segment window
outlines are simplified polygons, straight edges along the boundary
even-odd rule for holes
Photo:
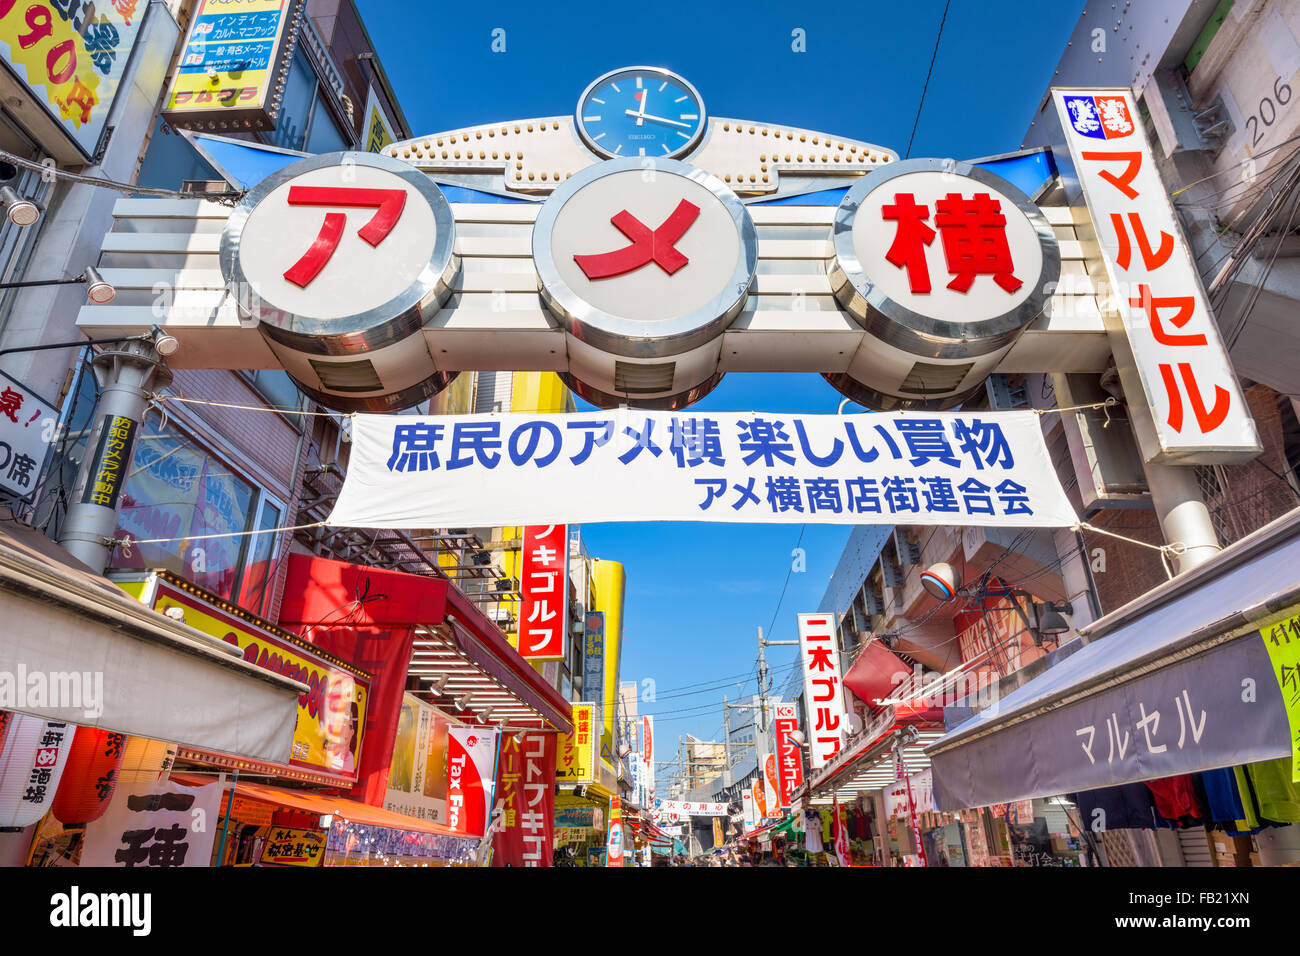
[[[249,537],[248,554],[239,604],[259,616],[265,616],[269,586],[274,578],[274,558],[280,535],[276,533],[262,533]],[[266,532],[282,525],[283,509],[281,504],[264,495],[261,505],[261,511],[255,526],[255,530]]]
[[[309,121],[317,89],[317,79],[300,49],[295,52],[291,66],[285,78],[285,90],[275,130],[262,134],[265,140],[271,145],[293,150],[303,150],[306,141]]]
[[[123,494],[116,537],[143,541],[153,539],[185,539],[115,548],[110,561],[110,569],[140,571],[163,567],[226,599],[237,600],[247,537],[214,538],[206,536],[249,531],[257,517],[258,489],[171,424],[161,430],[153,418],[142,422],[131,468]]]
[[[328,108],[318,94],[313,115],[306,151],[313,154],[320,154],[350,149],[350,141],[337,127]]]
[[[245,380],[273,407],[280,409],[301,409],[304,404],[304,397],[287,373],[278,369],[261,369],[241,372]],[[285,418],[300,431],[303,426],[303,417],[286,413]]]

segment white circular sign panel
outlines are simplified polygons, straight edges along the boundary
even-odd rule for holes
[[[227,222],[221,243],[221,269],[243,312],[262,321],[264,331],[275,340],[308,353],[350,355],[380,349],[415,333],[449,295],[449,283],[459,264],[454,252],[455,228],[451,209],[440,189],[424,174],[393,158],[371,153],[330,153],[297,161],[263,180],[242,199]]]
[[[1036,227],[1006,194],[979,181],[938,171],[918,171],[893,178],[863,197],[853,221],[852,240],[858,259],[878,288],[893,301],[921,315],[962,323],[983,322],[1014,310],[1027,300],[1038,284],[1044,261]],[[998,209],[991,218],[1001,218],[1005,224],[1004,234],[1018,287],[1010,293],[989,274],[975,274],[965,292],[950,287],[951,282],[960,281],[948,261],[945,230],[935,227],[941,208],[950,196],[975,203],[983,195]],[[898,196],[912,196],[916,206],[923,207],[929,215],[920,223],[934,235],[924,248],[930,289],[929,293],[912,292],[909,270],[886,259],[900,229],[908,227],[884,216],[885,207],[898,207]]]
[[[629,158],[604,161],[575,174],[551,194],[538,217],[533,231],[533,254],[546,304],[573,336],[607,353],[636,358],[656,358],[681,354],[715,339],[742,310],[757,266],[757,240],[752,218],[728,186],[706,172],[679,161]]]
[[[606,175],[582,188],[568,200],[552,228],[551,249],[557,271],[564,282],[594,308],[620,318],[650,324],[693,313],[713,305],[722,313],[737,296],[731,280],[744,250],[740,233],[728,208],[714,194],[696,182],[679,176],[664,176],[660,185],[642,183],[643,172],[638,169]],[[653,229],[669,219],[683,199],[698,208],[698,215],[673,246],[690,261],[670,274],[653,261],[625,274],[599,279],[588,278],[575,257],[627,247],[630,239],[612,223],[613,214],[626,209],[640,222]]]
[[[437,240],[437,224],[431,204],[410,182],[387,170],[357,165],[318,168],[295,176],[271,190],[249,215],[240,241],[239,260],[251,292],[287,313],[319,319],[336,319],[364,313],[395,298],[419,279],[429,265]],[[305,187],[351,190],[402,191],[405,195],[400,215],[389,232],[374,246],[361,236],[361,231],[380,210],[370,207],[346,207],[335,204],[290,204],[289,197]],[[317,275],[304,288],[284,277],[314,244],[329,214],[343,214],[345,223],[336,249]]]
[[[980,168],[953,160],[915,159],[893,163],[870,172],[849,189],[837,210],[832,233],[834,256],[828,272],[837,299],[873,336],[919,359],[955,360],[988,354],[1009,345],[1044,310],[1060,271],[1060,250],[1053,231],[1036,205],[1012,184]]]

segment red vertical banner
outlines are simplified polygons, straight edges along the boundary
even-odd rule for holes
[[[448,796],[447,825],[460,836],[483,837],[491,814],[495,784],[492,765],[496,759],[496,730],[478,726],[451,726],[448,733]]]
[[[527,526],[523,528],[520,573],[521,602],[518,629],[518,650],[525,659],[533,661],[565,660],[568,626],[568,563],[569,553],[567,524],[546,526]]]
[[[526,734],[519,743],[510,734],[502,742],[498,777],[499,785],[498,794],[504,808],[504,817],[493,839],[493,866],[550,867],[552,863],[557,742],[556,734]]]
[[[790,733],[797,729],[796,709],[794,703],[788,702],[777,703],[774,723],[778,778],[778,805],[783,809],[791,809],[793,792],[803,784],[802,758],[799,747],[790,737]]]
[[[606,867],[624,867],[623,829],[621,807],[621,799],[615,795],[611,800],[607,841]]]

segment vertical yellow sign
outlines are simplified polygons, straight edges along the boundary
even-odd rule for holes
[[[1292,782],[1300,782],[1300,614],[1293,614],[1259,631],[1272,663],[1274,676],[1278,681],[1286,709],[1292,744]]]

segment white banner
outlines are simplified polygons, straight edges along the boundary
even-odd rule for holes
[[[222,790],[220,783],[189,787],[166,781],[155,781],[117,790],[108,809],[103,816],[87,825],[81,867],[209,867],[216,835],[222,823],[219,812]]]
[[[811,768],[821,769],[839,752],[847,726],[847,714],[842,685],[842,675],[835,616],[831,614],[799,614],[798,619],[800,658],[804,675],[805,705],[809,719],[808,738]]]
[[[654,800],[654,806],[655,812],[663,818],[675,814],[681,816],[726,816],[728,811],[726,803],[659,800]]]
[[[348,475],[328,523],[347,527],[398,528],[669,520],[724,522],[1068,527],[1077,521],[1052,466],[1034,412],[888,413],[841,416],[759,412],[677,413],[619,409],[571,414],[500,414],[435,417],[356,415]]]

